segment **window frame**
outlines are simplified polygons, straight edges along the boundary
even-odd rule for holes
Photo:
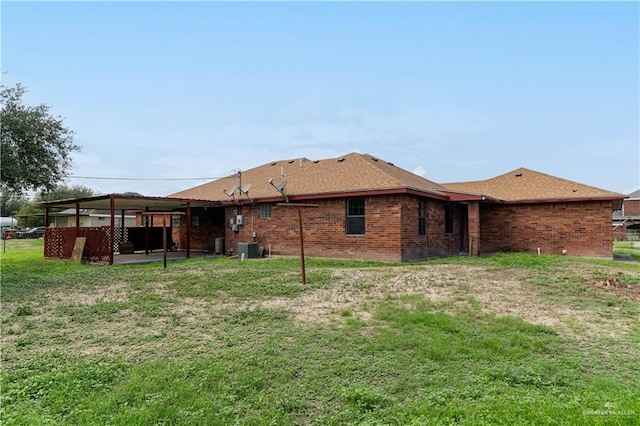
[[[345,208],[346,208],[345,217],[345,235],[365,235],[366,231],[366,201],[365,197],[352,197],[346,199]]]
[[[454,231],[454,216],[455,212],[454,210],[454,206],[450,204],[446,204],[448,205],[445,205],[445,233],[448,234],[452,234]]]
[[[263,219],[270,219],[272,216],[272,203],[264,203],[260,204],[260,212],[259,217]]]
[[[418,200],[418,235],[422,236],[426,235],[426,218],[427,204],[426,200]]]

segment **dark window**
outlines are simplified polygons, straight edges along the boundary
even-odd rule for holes
[[[260,218],[270,218],[271,216],[271,203],[264,203],[260,205]]]
[[[420,200],[418,206],[418,235],[426,235],[426,203],[424,200]]]
[[[454,215],[454,209],[452,205],[446,205],[445,208],[445,232],[448,233],[453,233]]]
[[[176,228],[180,227],[181,217],[180,215],[172,215],[171,218],[171,226]]]
[[[346,231],[346,234],[365,234],[365,199],[362,197],[353,198],[347,199]]]
[[[196,215],[192,215],[191,218],[191,226],[194,227],[199,227],[200,225],[200,216]]]

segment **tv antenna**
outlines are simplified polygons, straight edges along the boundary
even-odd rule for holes
[[[285,188],[288,182],[287,180],[282,181],[280,184],[276,185],[274,184],[274,180],[275,179],[271,178],[267,182],[277,190],[285,199],[288,204],[289,200],[286,194]]]
[[[228,191],[224,189],[223,188],[223,193],[229,197],[231,197],[234,201],[238,202],[238,201],[235,197],[235,192],[238,188],[238,185],[233,185]]]

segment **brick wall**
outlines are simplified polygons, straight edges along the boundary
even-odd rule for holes
[[[613,239],[611,221],[613,204],[609,201],[602,202],[582,202],[508,205],[486,204],[480,207],[481,233],[480,252],[485,254],[495,252],[521,252],[536,253],[539,247],[544,254],[561,254],[565,249],[567,255],[574,256],[612,257],[613,253],[612,243]]]
[[[638,199],[628,199],[623,201],[623,215],[628,217],[632,216],[636,216],[640,217],[640,200]]]
[[[319,257],[393,261],[405,261],[458,252],[458,218],[455,223],[453,233],[445,233],[444,225],[445,203],[433,200],[427,202],[426,236],[418,235],[418,197],[406,195],[365,196],[365,235],[345,235],[346,198],[316,200],[308,203],[317,207],[302,207],[304,230],[305,256]],[[298,256],[300,249],[297,208],[273,204],[270,218],[260,218],[260,205],[227,208],[227,225],[236,214],[243,214],[244,224],[235,233],[228,224],[225,231],[227,248],[232,248],[236,255],[238,242],[256,242],[265,248],[265,254],[282,255]],[[257,233],[256,239],[251,236],[251,230]]]
[[[459,213],[454,208],[454,215],[453,232],[447,233],[445,229],[445,203],[437,200],[426,200],[425,235],[418,235],[418,217],[420,197],[404,197],[403,203],[402,238],[402,253],[401,260],[406,261],[446,255],[457,254],[460,248],[460,225],[466,226]],[[462,249],[465,250],[466,244],[464,240]],[[462,234],[467,234],[465,229]],[[461,205],[458,207],[467,208]]]

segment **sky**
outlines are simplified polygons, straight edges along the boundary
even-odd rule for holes
[[[439,183],[487,179],[522,167],[624,194],[640,189],[640,6],[638,2],[204,2],[1,2],[1,65],[3,86],[23,85],[29,90],[24,99],[28,105],[47,104],[52,115],[62,117],[82,150],[74,154],[68,185],[85,185],[100,194],[134,192],[150,196],[163,196],[272,161],[305,157],[312,160],[337,157],[351,152],[368,153]]]

